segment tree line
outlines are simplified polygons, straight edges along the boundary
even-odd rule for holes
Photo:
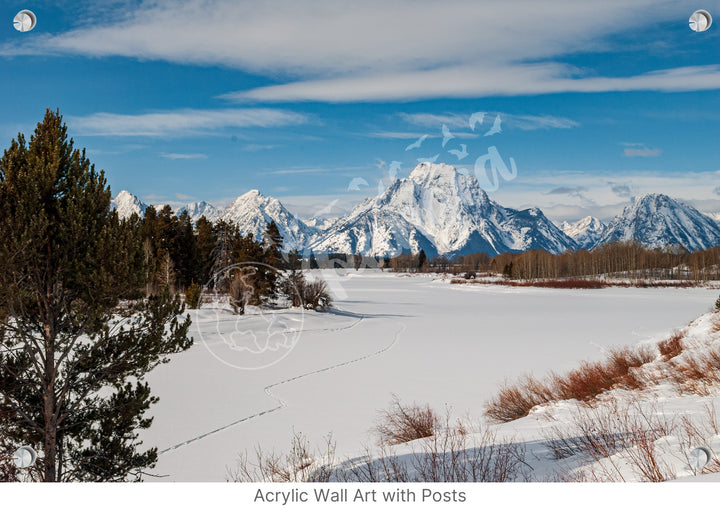
[[[495,274],[518,280],[550,279],[605,276],[638,280],[681,280],[697,282],[720,280],[720,248],[716,247],[691,252],[681,247],[669,247],[662,249],[646,249],[634,241],[624,242],[611,242],[592,250],[569,250],[561,254],[553,254],[543,250],[531,250],[520,253],[506,253],[493,257],[483,253],[470,254],[448,258],[440,255],[427,260],[423,254],[405,254],[388,259],[388,266],[397,271],[418,271],[448,273],[485,274]]]

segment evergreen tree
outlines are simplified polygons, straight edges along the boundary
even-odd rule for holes
[[[21,133],[0,158],[0,353],[0,428],[4,430],[6,448],[29,444],[40,452],[35,474],[42,481],[93,480],[124,480],[155,464],[157,449],[139,451],[138,429],[148,428],[152,420],[143,415],[155,401],[143,377],[170,354],[187,348],[193,343],[187,336],[190,320],[180,323],[176,317],[183,311],[180,301],[165,292],[147,299],[138,298],[144,281],[142,229],[136,217],[121,223],[115,211],[110,211],[110,195],[102,170],[98,173],[82,151],[75,150],[59,113],[48,111],[28,143]]]
[[[176,274],[179,288],[183,289],[189,286],[194,282],[199,281],[197,239],[194,233],[192,223],[190,217],[187,212],[183,212],[177,219],[177,235],[175,241],[174,259],[176,266]]]
[[[271,220],[266,226],[265,232],[263,238],[263,247],[265,251],[264,262],[274,268],[281,269],[283,268],[283,259],[282,255],[283,251],[283,238],[275,222]]]
[[[223,271],[222,277],[216,279],[216,287],[223,291],[229,290],[230,280],[227,268],[234,263],[233,254],[233,250],[237,247],[238,235],[238,231],[236,225],[220,220],[213,226],[215,246],[212,252],[212,266],[210,270],[210,276],[213,277]]]
[[[418,270],[422,270],[423,266],[425,265],[427,261],[427,257],[423,249],[421,249],[418,256]]]
[[[213,263],[213,251],[217,245],[212,223],[203,216],[196,222],[196,232],[197,266],[196,277],[199,284],[204,285],[210,280]]]

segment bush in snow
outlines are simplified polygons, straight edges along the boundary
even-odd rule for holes
[[[329,289],[326,282],[320,279],[316,279],[311,281],[305,281],[302,286],[302,296],[304,309],[312,310],[323,310],[332,306],[332,298],[329,293]]]
[[[434,435],[439,420],[436,414],[428,405],[422,406],[415,404],[408,406],[402,405],[398,397],[394,397],[390,407],[381,413],[381,419],[376,429],[380,437],[381,443],[392,445],[403,443]]]
[[[185,303],[188,309],[196,309],[200,308],[201,302],[201,291],[200,286],[193,282],[185,291]]]

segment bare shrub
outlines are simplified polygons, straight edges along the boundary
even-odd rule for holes
[[[441,433],[437,433],[428,439],[419,441],[419,450],[412,452],[411,465],[415,474],[414,481],[427,482],[505,482],[519,480],[530,480],[525,461],[525,448],[523,444],[506,441],[498,443],[496,434],[488,429],[474,434],[464,434],[457,429],[448,429]]]
[[[381,412],[381,419],[375,429],[379,436],[381,444],[394,445],[428,437],[434,435],[439,421],[437,415],[427,404],[423,406],[415,404],[404,406],[400,401],[398,397],[394,396],[389,408]]]
[[[310,310],[324,310],[327,308],[332,306],[332,300],[327,283],[321,279],[314,279],[316,280],[306,281],[302,286],[302,296],[304,308]]]
[[[533,407],[557,399],[551,388],[528,375],[513,385],[506,384],[492,400],[487,404],[485,413],[493,422],[507,422],[527,416]]]
[[[684,334],[680,332],[676,332],[670,337],[658,343],[658,349],[664,361],[668,361],[673,358],[679,355],[683,352],[684,348],[682,341]]]
[[[448,412],[442,425],[432,436],[407,444],[408,450],[390,446],[383,442],[378,456],[374,457],[369,450],[362,457],[346,461],[336,469],[335,476],[338,480],[349,482],[355,481],[366,482],[493,482],[530,481],[531,469],[525,460],[526,451],[524,444],[498,440],[495,432],[488,429],[469,431],[474,428],[469,421],[459,421],[452,425]]]
[[[246,277],[246,276],[240,273],[236,273],[232,279],[230,286],[230,304],[235,314],[244,314],[246,306],[253,294],[254,289]]]
[[[693,393],[704,395],[709,395],[714,385],[720,384],[720,347],[716,346],[703,352],[695,351],[691,354],[684,354],[675,369],[674,380],[684,389]]]
[[[612,351],[605,361],[584,362],[577,368],[563,375],[552,374],[543,381],[539,381],[530,376],[526,376],[513,385],[505,385],[493,399],[487,404],[485,414],[495,422],[506,422],[527,416],[534,406],[555,401],[574,399],[585,402],[590,402],[603,392],[617,388],[636,390],[644,387],[648,383],[639,370],[644,365],[654,360],[656,354],[647,348],[634,350],[628,348]]]
[[[255,450],[255,459],[252,463],[248,457],[247,453],[241,454],[238,459],[236,468],[228,471],[228,480],[236,482],[329,482],[335,460],[335,451],[336,445],[331,435],[327,435],[324,449],[319,449],[313,454],[308,440],[302,433],[294,433],[291,442],[290,451],[285,454],[267,453],[258,446]]]
[[[612,351],[608,359],[604,361],[582,363],[580,367],[573,370],[564,376],[554,376],[555,391],[560,399],[576,399],[582,401],[590,401],[602,393],[615,388],[636,389],[642,388],[644,383],[641,377],[635,370],[655,359],[653,355],[643,350],[620,349]]]
[[[674,478],[675,474],[669,466],[661,460],[656,447],[656,440],[669,435],[676,429],[674,422],[668,420],[653,408],[645,410],[636,402],[625,403],[613,400],[593,407],[580,407],[572,413],[571,425],[569,429],[555,426],[546,432],[547,445],[557,459],[563,459],[575,456],[581,456],[585,458],[584,466],[574,472],[570,469],[560,473],[560,479],[587,481],[628,481],[627,476],[633,472],[640,480],[656,482]]]

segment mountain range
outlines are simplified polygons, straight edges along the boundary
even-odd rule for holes
[[[592,215],[574,223],[562,222],[558,228],[538,207],[520,210],[504,207],[489,198],[474,176],[458,172],[454,167],[443,164],[421,163],[405,178],[395,180],[383,193],[360,203],[347,215],[336,220],[305,222],[286,209],[280,201],[252,190],[238,197],[226,209],[219,209],[205,202],[192,203],[178,209],[176,213],[187,212],[193,222],[204,216],[211,221],[222,219],[236,223],[243,234],[251,232],[260,239],[267,223],[274,219],[284,239],[285,248],[319,252],[391,256],[407,252],[418,253],[422,248],[428,256],[450,256],[482,252],[492,256],[503,253],[542,249],[555,254],[578,248],[592,249],[612,241],[635,241],[648,248],[661,248],[680,245],[691,251],[720,245],[720,223],[690,206],[662,194],[649,194],[638,197],[607,225]],[[136,213],[142,215],[147,206],[127,191],[123,191],[112,201],[121,218]]]

